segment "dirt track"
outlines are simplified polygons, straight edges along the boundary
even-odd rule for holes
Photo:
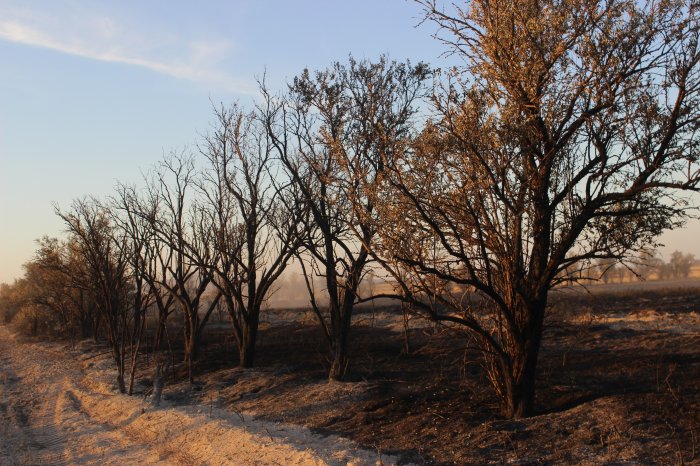
[[[359,450],[353,443],[341,438],[317,436],[302,428],[258,421],[240,414],[236,415],[218,409],[204,410],[200,407],[166,407],[153,411],[143,399],[115,394],[110,388],[107,369],[101,378],[99,364],[84,362],[85,356],[79,351],[70,351],[59,345],[20,342],[7,328],[0,326],[0,452],[0,464],[60,465],[65,464],[301,464],[375,464],[376,453]],[[84,372],[83,365],[93,367]]]
[[[0,464],[89,464],[93,463],[116,464],[158,459],[157,452],[149,445],[128,437],[111,426],[90,418],[84,411],[76,393],[82,373],[79,361],[71,354],[67,354],[43,345],[20,344],[5,327],[0,328],[0,411],[7,422],[0,423],[1,435],[5,440],[0,445]]]

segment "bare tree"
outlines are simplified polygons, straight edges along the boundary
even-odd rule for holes
[[[37,241],[38,247],[32,260],[24,264],[24,277],[11,287],[16,300],[14,312],[24,309],[20,318],[24,321],[25,329],[34,334],[39,332],[52,337],[60,336],[78,339],[92,337],[97,341],[100,336],[102,316],[95,304],[94,289],[88,265],[84,259],[80,243],[75,237],[64,240],[45,236]]]
[[[125,377],[125,359],[129,342],[128,338],[130,317],[128,300],[131,286],[128,275],[129,257],[126,249],[121,245],[123,239],[115,229],[111,214],[107,208],[94,199],[75,200],[69,212],[61,212],[57,207],[56,212],[64,222],[70,235],[74,241],[84,263],[87,274],[84,278],[83,288],[91,293],[93,302],[106,324],[107,336],[117,368],[117,380],[118,388],[121,393],[126,393]]]
[[[181,310],[184,316],[183,329],[185,355],[189,381],[193,382],[192,363],[197,359],[202,331],[217,304],[220,297],[218,293],[205,304],[205,295],[212,281],[214,257],[213,242],[212,238],[213,230],[201,223],[207,220],[201,214],[201,210],[196,204],[194,197],[196,171],[193,158],[185,154],[173,154],[162,162],[156,174],[155,181],[150,187],[151,204],[158,207],[148,210],[151,224],[156,235],[165,247],[160,253],[169,256],[160,262],[165,270],[160,276],[159,285],[166,289],[174,301],[174,305]],[[200,309],[205,306],[204,313],[200,316]]]
[[[644,3],[630,0],[596,2],[516,0],[512,2],[472,1],[446,11],[431,0],[421,1],[428,20],[437,23],[440,38],[466,65],[450,74],[434,96],[437,118],[426,127],[414,150],[391,164],[384,195],[393,201],[379,204],[381,247],[376,252],[400,282],[405,296],[421,304],[433,319],[464,326],[478,340],[491,381],[502,402],[503,415],[517,419],[534,413],[535,376],[550,288],[566,277],[561,274],[573,264],[590,264],[598,258],[622,259],[630,252],[652,245],[660,231],[679,225],[688,211],[684,192],[699,190],[697,136],[700,95],[697,3],[678,1]],[[472,290],[480,299],[466,299],[463,290]]]
[[[147,311],[153,303],[159,289],[151,285],[155,280],[154,258],[155,252],[153,248],[156,236],[148,217],[141,215],[140,205],[136,189],[132,186],[118,184],[116,196],[111,199],[111,210],[115,226],[120,230],[123,241],[119,244],[123,249],[122,253],[128,258],[129,267],[128,275],[132,288],[130,295],[131,315],[131,327],[129,332],[130,366],[127,393],[132,394],[138,360],[142,343],[146,321]]]
[[[175,299],[169,288],[163,284],[169,282],[169,271],[175,257],[174,251],[163,238],[153,230],[145,247],[144,278],[147,282],[158,314],[153,346],[154,352],[162,349],[163,338],[167,336],[167,320],[174,310]],[[136,215],[147,220],[151,227],[161,215],[159,210],[161,203],[153,187],[159,183],[146,177],[146,183],[148,187],[146,195],[140,195],[133,191],[130,196],[130,207]]]
[[[371,186],[383,174],[385,164],[405,148],[411,135],[415,102],[419,98],[429,71],[425,65],[398,64],[382,58],[375,63],[366,61],[358,62],[351,58],[348,65],[337,63],[330,69],[312,74],[307,70],[293,80],[286,103],[275,103],[266,92],[268,107],[264,109],[270,134],[279,157],[309,207],[311,221],[307,227],[305,246],[306,255],[300,258],[313,307],[326,334],[333,355],[328,378],[338,380],[344,376],[348,362],[348,339],[354,306],[358,301],[358,289],[370,259],[369,248],[375,233],[371,222],[377,201]],[[314,277],[322,278],[328,300],[327,313],[323,309],[313,288]]]
[[[294,189],[273,166],[272,142],[263,121],[256,112],[245,112],[235,105],[230,108],[221,107],[215,110],[216,121],[213,132],[206,137],[200,151],[209,162],[201,185],[206,201],[201,208],[214,232],[212,239],[218,257],[214,264],[214,283],[220,291],[231,319],[239,351],[239,363],[241,367],[252,367],[255,355],[255,346],[261,309],[266,300],[274,290],[273,286],[301,245],[305,209]]]
[[[6,324],[10,323],[12,320],[26,303],[25,297],[26,295],[25,290],[28,280],[24,277],[19,279],[15,279],[12,284],[4,283],[0,283],[0,321]]]
[[[93,329],[91,323],[96,313],[91,309],[90,302],[82,285],[85,273],[80,260],[75,260],[75,248],[67,242],[45,236],[38,241],[38,248],[33,259],[24,264],[24,279],[20,291],[22,305],[31,305],[33,309],[32,318],[40,318],[46,321],[40,324],[31,323],[33,334],[42,329],[54,336],[58,335],[83,338],[90,336]]]

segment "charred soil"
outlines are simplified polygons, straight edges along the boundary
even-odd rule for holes
[[[425,464],[596,464],[624,462],[647,464],[691,464],[700,461],[700,287],[687,286],[680,288],[603,288],[589,292],[563,291],[554,293],[552,311],[538,365],[537,416],[517,422],[499,418],[497,403],[466,333],[415,318],[405,328],[399,306],[364,307],[355,315],[351,336],[352,353],[344,382],[328,382],[327,373],[330,363],[323,334],[312,318],[301,310],[268,310],[261,328],[255,369],[238,369],[235,345],[225,324],[212,324],[205,334],[201,356],[195,366],[195,385],[172,381],[164,392],[164,399],[175,404],[197,404],[220,407],[268,420],[307,426],[320,433],[347,436],[363,447],[402,458],[403,462]],[[172,380],[185,380],[184,368],[176,366]],[[148,386],[148,369],[144,369],[142,389]]]

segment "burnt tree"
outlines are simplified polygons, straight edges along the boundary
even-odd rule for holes
[[[388,270],[393,270],[405,297],[420,303],[432,318],[468,328],[480,344],[490,379],[501,400],[503,415],[516,418],[533,415],[537,366],[550,289],[558,283],[586,277],[585,270],[600,259],[617,259],[652,246],[658,233],[680,224],[689,211],[687,193],[699,190],[698,131],[700,111],[700,87],[697,3],[681,1],[658,2],[616,1],[470,1],[446,10],[430,0],[422,1],[428,20],[439,26],[438,37],[466,64],[448,73],[433,97],[435,116],[411,150],[392,165],[381,194],[395,201],[381,204],[380,245],[377,250]]]

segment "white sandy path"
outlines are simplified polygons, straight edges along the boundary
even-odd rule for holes
[[[0,464],[115,464],[213,464],[317,465],[378,464],[380,459],[377,452],[363,450],[347,439],[332,436],[321,437],[302,427],[264,422],[209,406],[150,408],[142,399],[116,394],[100,381],[100,372],[85,372],[78,352],[66,352],[61,345],[20,343],[5,327],[0,326]],[[396,463],[396,458],[382,456],[381,461],[385,464]]]

